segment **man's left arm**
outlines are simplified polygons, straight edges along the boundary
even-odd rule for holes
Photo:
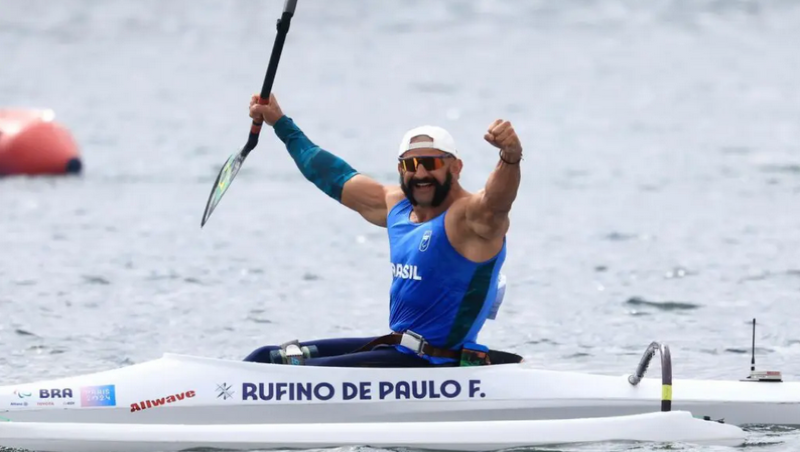
[[[522,157],[522,149],[519,139],[509,121],[496,120],[490,127],[484,138],[491,144],[500,149],[499,162],[490,175],[484,189],[474,194],[467,204],[466,209],[466,218],[468,227],[478,236],[487,240],[493,240],[503,237],[507,232],[510,226],[509,213],[513,203],[516,198],[521,177],[520,164]]]

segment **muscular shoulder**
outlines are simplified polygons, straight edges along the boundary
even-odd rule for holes
[[[394,185],[392,186],[388,186],[386,192],[386,199],[387,211],[389,211],[403,199],[405,199],[405,194],[402,189],[399,185]]]
[[[357,212],[364,218],[374,225],[385,227],[386,223],[386,217],[388,212],[387,205],[387,200],[389,195],[394,189],[393,187],[384,185],[367,176],[361,174],[357,174],[344,183],[341,199],[341,203],[351,209]]]
[[[462,225],[466,217],[469,204],[470,204],[477,195],[469,192],[464,192],[464,194],[453,201],[452,205],[448,209],[448,217]]]
[[[476,231],[470,218],[472,207],[483,198],[483,190],[468,194],[454,201],[445,218],[445,225],[448,237],[454,248],[467,259],[477,262],[482,262],[491,258],[497,254],[502,247],[504,236],[491,239],[486,239]]]

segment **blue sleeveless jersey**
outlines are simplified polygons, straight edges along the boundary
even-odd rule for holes
[[[444,219],[446,212],[426,222],[416,223],[409,220],[413,205],[405,198],[388,213],[387,222],[393,278],[390,293],[390,327],[392,331],[399,332],[410,330],[420,335],[433,346],[441,348],[459,349],[466,343],[477,343],[477,336],[488,316],[497,292],[498,277],[506,255],[505,239],[500,252],[490,260],[480,263],[470,261],[457,252],[446,236]],[[436,364],[453,360],[425,356]],[[414,352],[402,346],[395,346],[398,350],[408,353]]]

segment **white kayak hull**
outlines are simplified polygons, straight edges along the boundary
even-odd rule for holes
[[[214,448],[230,450],[303,449],[348,446],[369,446],[381,448],[395,448],[402,447],[431,450],[466,451],[491,451],[509,448],[604,442],[672,442],[734,446],[744,444],[746,434],[739,427],[693,418],[689,412],[670,411],[638,415],[584,419],[529,421],[416,422],[382,423],[318,423],[261,425],[257,424],[197,425],[141,424],[20,423],[12,422],[0,423],[0,446],[52,452],[128,452],[177,451],[194,448]]]
[[[390,369],[332,368],[276,365],[166,354],[160,359],[108,371],[68,378],[0,387],[0,421],[30,422],[110,423],[133,424],[297,424],[341,422],[354,423],[573,419],[641,414],[659,411],[662,398],[661,379],[645,378],[636,385],[629,384],[626,375],[614,376],[534,369],[525,363],[474,367]],[[672,383],[672,408],[738,425],[751,424],[800,425],[800,382],[759,382],[676,379]]]

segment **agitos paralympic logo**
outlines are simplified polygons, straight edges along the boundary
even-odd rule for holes
[[[132,403],[130,412],[140,411],[182,401],[182,400],[195,397],[196,393],[194,390],[187,391],[178,393],[156,399],[149,399],[136,403]]]

